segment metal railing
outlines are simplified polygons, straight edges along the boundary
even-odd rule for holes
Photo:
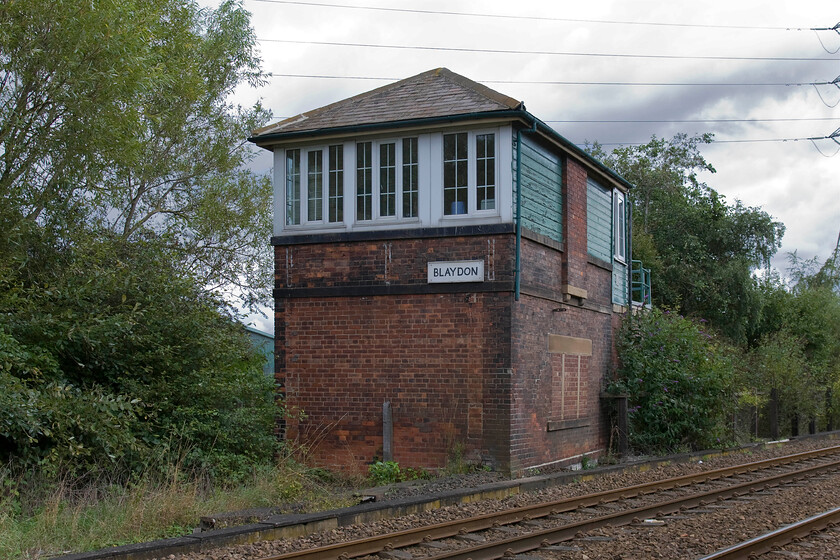
[[[651,279],[651,273],[650,269],[644,268],[641,260],[631,260],[631,300],[633,305],[648,308],[652,306]]]

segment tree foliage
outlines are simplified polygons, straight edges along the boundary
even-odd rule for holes
[[[606,155],[596,144],[592,152],[634,185],[630,198],[633,212],[633,255],[652,270],[653,292],[659,304],[673,308],[688,316],[706,319],[736,343],[742,343],[753,337],[760,311],[760,304],[756,281],[752,273],[756,268],[766,265],[780,246],[785,227],[759,208],[747,207],[737,200],[733,205],[711,187],[699,180],[699,173],[716,171],[699,152],[701,146],[712,141],[712,135],[689,136],[680,134],[669,140],[654,137],[646,145],[621,147]]]
[[[254,155],[244,143],[250,131],[270,118],[260,104],[247,108],[229,105],[227,98],[237,86],[263,83],[247,13],[236,2],[224,1],[217,10],[203,10],[186,0],[138,0],[89,2],[29,0],[0,3],[0,197],[10,226],[26,219],[54,227],[84,225],[108,230],[130,241],[152,232],[167,241],[187,270],[201,274],[209,286],[239,286],[248,303],[267,303],[269,258],[266,237],[270,221],[270,181],[245,169]]]
[[[249,107],[232,106],[227,100],[236,87],[261,84],[263,78],[248,15],[237,1],[224,1],[217,10],[201,9],[192,0],[50,0],[10,0],[0,5],[0,461],[56,473],[78,471],[114,461],[131,468],[178,455],[188,463],[228,477],[272,456],[273,384],[262,375],[261,361],[221,292],[238,286],[247,304],[269,301],[270,265],[269,253],[270,180],[246,169],[253,156],[245,144],[246,135],[270,116],[259,104]]]

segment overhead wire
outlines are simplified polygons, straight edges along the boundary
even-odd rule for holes
[[[837,62],[837,59],[821,57],[761,57],[739,56],[689,55],[636,54],[620,53],[606,53],[538,50],[523,50],[435,46],[382,44],[328,41],[311,41],[288,39],[258,38],[259,42],[270,42],[290,44],[386,49],[435,51],[446,52],[458,52],[492,54],[513,54],[588,57],[681,60],[743,61],[806,62]]]
[[[557,81],[545,80],[541,81],[529,80],[493,80],[481,79],[476,81],[481,83],[502,84],[545,85],[603,86],[680,86],[745,87],[791,87],[832,85],[836,82],[779,82],[771,83],[765,82],[761,83],[727,82],[620,82],[616,81],[606,82],[584,81]],[[266,74],[271,77],[329,79],[365,80],[382,81],[397,81],[401,78],[391,77],[353,76],[307,74],[292,74],[271,72]]]
[[[366,6],[339,4],[324,2],[305,2],[297,0],[251,0],[255,2],[318,7],[403,13],[415,14],[436,15],[534,21],[547,21],[577,23],[589,23],[615,25],[626,25],[670,27],[712,29],[745,30],[800,31],[814,31],[829,30],[834,28],[795,27],[781,26],[737,25],[663,22],[569,18],[515,14],[497,14],[473,12],[463,12],[448,10],[436,10],[412,8],[400,8],[380,6]]]
[[[288,39],[258,38],[259,42],[383,49],[417,50],[495,54],[518,54],[535,55],[683,60],[803,62],[837,62],[837,58],[795,57],[770,57],[644,54],[496,49],[415,45],[405,45],[318,41],[307,41]],[[834,31],[840,34],[840,23],[830,28],[803,28],[756,26],[690,24],[655,22],[641,22],[564,18],[541,16],[509,15],[370,6],[353,6],[323,2],[303,2],[295,0],[252,0],[257,2],[363,10],[510,19],[612,24],[732,29],[814,31],[827,54],[836,54],[840,49],[830,51],[819,36],[819,31]],[[813,86],[826,107],[835,107],[839,102],[831,105],[825,99],[817,86],[834,85],[840,89],[840,77],[830,82],[744,83],[686,82],[603,82],[569,81],[477,80],[481,82],[497,84],[612,86],[713,86],[717,87],[770,86]],[[558,123],[567,122],[597,123],[642,122],[783,122],[832,119],[741,119],[677,120],[591,120],[545,121]],[[745,140],[717,140],[716,143],[788,142],[811,141],[821,154],[825,155],[816,143],[817,140],[831,139],[839,144],[836,131],[832,136],[804,138],[788,138]],[[400,78],[301,74],[269,73],[272,77],[396,81]],[[604,145],[628,145],[633,143],[601,144]]]

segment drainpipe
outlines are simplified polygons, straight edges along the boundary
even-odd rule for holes
[[[632,206],[630,203],[630,194],[629,192],[625,195],[626,207],[625,213],[626,235],[626,241],[627,261],[629,265],[628,274],[628,281],[627,285],[628,291],[628,309],[632,315],[632,261]]]
[[[520,297],[521,265],[521,199],[522,193],[521,170],[521,158],[522,152],[521,147],[523,131],[534,133],[537,131],[537,121],[533,120],[529,129],[517,129],[516,157],[517,161],[516,176],[516,185],[517,189],[516,204],[516,221],[515,225],[516,233],[515,264],[515,301],[519,301]]]

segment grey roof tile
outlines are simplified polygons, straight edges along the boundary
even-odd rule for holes
[[[284,120],[254,131],[254,140],[259,141],[259,136],[296,132],[302,132],[366,124],[375,124],[407,120],[516,109],[520,107],[520,102],[489,88],[443,68],[438,68]]]

